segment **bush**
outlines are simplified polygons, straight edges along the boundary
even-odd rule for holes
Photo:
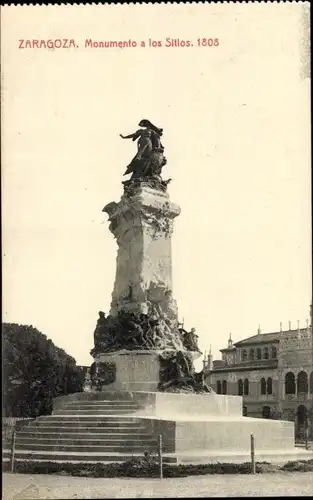
[[[308,461],[303,460],[295,461],[290,461],[285,464],[281,468],[281,470],[292,472],[313,472],[313,459],[311,460],[306,460]]]
[[[99,478],[102,477],[110,478],[117,477],[150,478],[159,477],[159,466],[157,462],[154,458],[149,463],[144,459],[134,458],[123,463],[111,463],[81,464],[48,462],[35,464],[31,462],[16,462],[14,468],[15,472],[32,474],[52,474]],[[251,463],[246,463],[238,464],[224,463],[193,465],[177,465],[165,463],[163,467],[163,477],[170,478],[186,477],[192,475],[225,474],[247,474],[251,473]],[[264,473],[282,471],[289,471],[287,472],[299,471],[306,472],[313,471],[313,460],[298,462],[289,462],[282,467],[264,462],[256,463],[256,473]],[[9,469],[9,465],[6,461],[3,466],[5,471]]]
[[[2,324],[3,335],[3,399],[4,403],[3,412],[6,417],[33,417],[51,413],[53,397],[82,391],[83,375],[76,365],[74,358],[70,357],[64,350],[57,347],[34,327],[9,323]]]

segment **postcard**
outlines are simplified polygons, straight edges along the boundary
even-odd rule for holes
[[[136,469],[127,489],[127,497],[154,496],[248,495],[257,487],[252,478],[239,482],[217,474],[214,493],[206,476],[174,479],[186,464],[191,475],[203,463],[211,472],[217,462],[239,470],[247,462],[253,475],[265,460],[275,468],[300,460],[312,465],[313,407],[311,184],[310,59],[309,2],[288,2],[167,3],[5,6],[1,11],[2,39],[2,190],[4,405],[6,498],[26,498],[29,492],[39,498],[90,498],[126,495],[120,476]],[[283,476],[280,483],[266,479],[258,494],[308,494],[312,470],[306,475]],[[70,477],[54,482],[52,473],[77,474],[102,477],[103,484],[93,487]],[[143,466],[147,476],[164,478],[162,484],[135,478]],[[36,478],[34,467],[49,474]]]

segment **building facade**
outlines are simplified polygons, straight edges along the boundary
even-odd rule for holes
[[[288,420],[294,420],[296,424],[296,433],[299,437],[304,434],[305,428],[309,426],[309,434],[313,436],[313,359],[312,322],[304,328],[290,329],[283,331],[282,326],[279,332],[261,333],[260,328],[255,336],[233,343],[230,336],[227,347],[221,350],[222,360],[213,361],[211,354],[204,360],[205,381],[217,394],[241,395],[243,399],[243,414],[250,417],[274,418]]]

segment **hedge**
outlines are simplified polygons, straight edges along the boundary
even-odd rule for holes
[[[153,478],[159,477],[159,465],[153,460],[149,463],[143,459],[134,459],[121,463],[109,463],[83,464],[47,462],[46,463],[20,462],[15,462],[14,471],[20,473],[37,474],[59,474],[75,476],[100,477],[131,477],[142,478],[146,477]],[[163,464],[163,477],[184,477],[192,475],[225,474],[251,474],[251,462],[238,464],[228,463],[223,463],[196,465],[185,465]],[[282,466],[274,465],[267,462],[256,462],[256,473],[263,473],[285,471],[290,472],[295,471],[308,472],[313,471],[313,460],[299,461],[289,462]],[[9,464],[7,461],[4,465],[4,471],[9,470]]]

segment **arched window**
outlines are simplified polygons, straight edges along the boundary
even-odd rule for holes
[[[244,349],[241,354],[241,357],[242,361],[246,361],[247,359],[247,351]]]
[[[302,371],[300,372],[299,373],[297,379],[297,392],[300,393],[307,393],[308,391],[308,377],[306,372]]]
[[[268,347],[265,347],[263,353],[263,358],[265,359],[269,359],[269,351]]]
[[[264,406],[262,409],[262,417],[268,419],[270,418],[271,414],[271,408],[268,406]]]
[[[249,353],[249,360],[254,360],[254,349],[252,348],[250,348]]]
[[[221,383],[222,382],[218,381],[216,383],[216,390],[217,394],[221,394],[222,390],[221,392]]]
[[[313,394],[313,370],[310,375],[310,393]]]
[[[271,357],[272,359],[276,359],[277,357],[277,350],[276,346],[272,346],[271,351]]]
[[[267,394],[270,395],[272,394],[272,379],[270,376],[267,380]]]
[[[240,378],[240,380],[238,380],[238,395],[243,395],[243,382]]]
[[[224,380],[222,382],[222,394],[226,395],[227,393],[227,382],[228,381]]]
[[[260,382],[261,384],[261,395],[266,395],[266,382],[265,378],[262,378]]]
[[[308,412],[307,408],[303,405],[300,405],[297,409],[297,416],[298,424],[300,425],[304,425],[306,422],[308,418]]]
[[[262,359],[262,352],[261,348],[257,348],[256,355],[257,359]]]
[[[249,393],[249,383],[248,379],[244,379],[244,395],[248,395]]]
[[[285,393],[288,394],[295,394],[296,390],[295,380],[295,376],[292,372],[288,372],[285,377]]]

